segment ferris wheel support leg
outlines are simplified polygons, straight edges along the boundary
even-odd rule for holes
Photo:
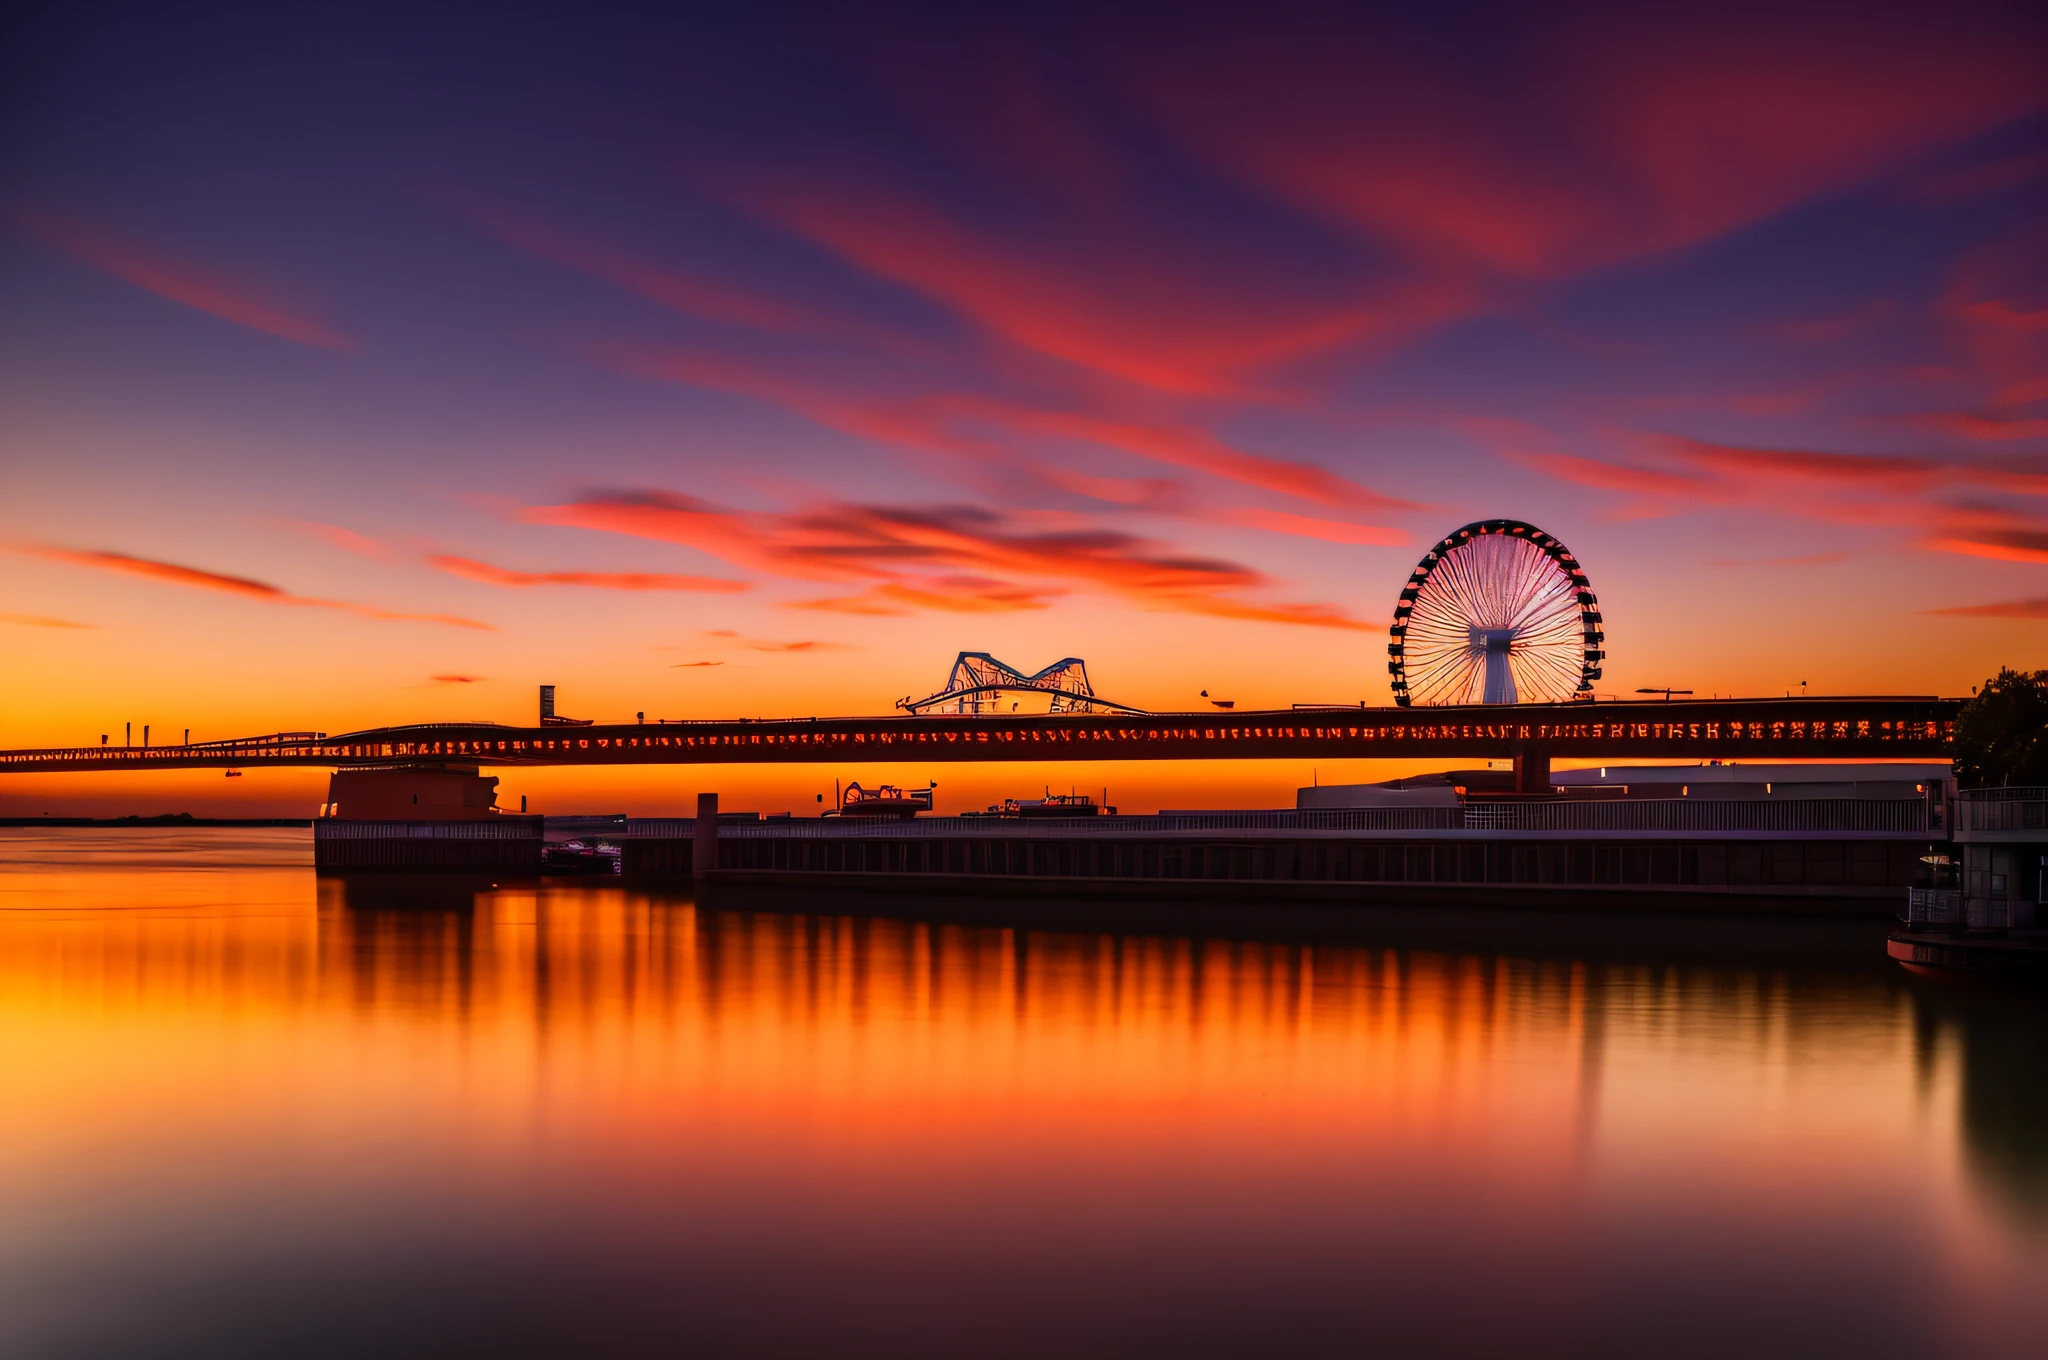
[[[1547,794],[1551,792],[1550,773],[1550,753],[1547,746],[1531,742],[1518,742],[1514,749],[1515,792],[1519,794]]]

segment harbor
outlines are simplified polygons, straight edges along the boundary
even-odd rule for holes
[[[787,817],[715,809],[715,850],[699,862],[701,818],[592,817],[425,821],[316,820],[316,860],[321,871],[485,869],[541,874],[548,845],[573,839],[612,848],[611,868],[624,879],[678,877],[727,883],[841,885],[892,891],[1056,892],[1083,889],[1094,895],[1231,894],[1245,887],[1330,904],[1389,900],[1657,911],[1722,910],[1896,916],[1911,889],[1933,882],[1929,860],[1945,842],[1954,799],[1944,765],[1923,763],[1873,766],[1713,766],[1561,771],[1549,796],[1531,798],[1484,786],[1511,781],[1512,771],[1469,771],[1371,786],[1302,788],[1294,809],[1165,811],[1148,815],[1109,815],[1090,800],[1020,808],[1013,814]]]

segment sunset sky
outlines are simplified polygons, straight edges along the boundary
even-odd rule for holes
[[[1585,565],[1607,618],[1606,693],[1664,684],[1710,693],[1963,693],[2001,665],[2048,666],[2048,33],[2039,9],[1941,6],[1916,17],[1649,7],[1581,18],[1431,7],[1429,22],[1097,20],[1003,24],[838,10],[746,26],[638,19],[428,24],[411,11],[114,17],[72,6],[9,21],[0,64],[0,747],[85,744],[128,723],[198,738],[462,718],[531,722],[536,684],[557,683],[564,712],[603,719],[875,712],[938,688],[957,650],[986,650],[1026,670],[1078,654],[1106,696],[1150,708],[1388,700],[1386,629],[1397,591],[1428,544],[1468,520],[1514,516],[1557,534]],[[0,783],[0,811],[73,805],[97,784]],[[793,799],[833,771],[743,777]],[[1188,772],[1190,804],[1225,798],[1229,771]]]

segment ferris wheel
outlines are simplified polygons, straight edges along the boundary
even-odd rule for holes
[[[1447,536],[1423,557],[1399,597],[1391,630],[1389,670],[1395,701],[1399,706],[1560,702],[1591,691],[1604,659],[1602,617],[1585,573],[1561,542],[1531,525],[1510,519],[1471,523]]]

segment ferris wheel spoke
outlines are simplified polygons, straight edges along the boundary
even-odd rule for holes
[[[1584,681],[1590,600],[1559,560],[1571,560],[1554,542],[1530,527],[1506,520],[1470,525],[1426,558],[1396,638],[1405,641],[1397,660],[1407,702],[1429,705],[1483,703],[1489,659],[1488,644],[1473,645],[1482,635],[1508,633],[1506,662],[1518,697],[1525,701],[1560,701],[1578,692]]]

